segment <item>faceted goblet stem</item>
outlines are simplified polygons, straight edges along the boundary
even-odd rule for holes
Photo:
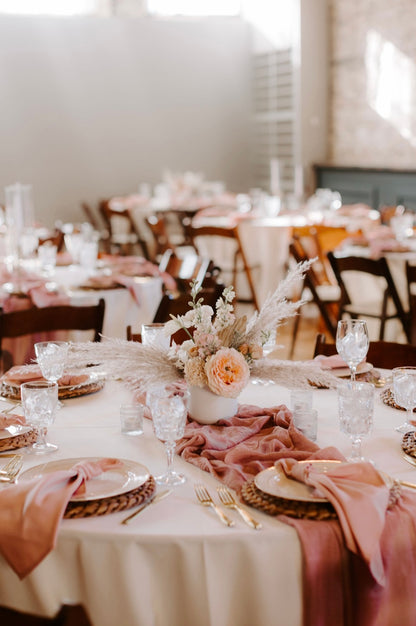
[[[37,438],[36,443],[35,445],[39,447],[45,447],[47,443],[46,437],[47,435],[47,427],[45,426],[39,426],[37,429],[38,434]]]
[[[174,454],[175,448],[175,442],[173,441],[165,441],[165,446],[167,458],[167,473],[172,475],[173,469]]]
[[[351,461],[358,461],[362,460],[362,455],[361,438],[356,437],[352,440],[352,444]]]

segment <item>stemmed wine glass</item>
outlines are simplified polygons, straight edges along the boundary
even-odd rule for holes
[[[37,429],[37,440],[29,450],[37,454],[42,454],[54,452],[58,449],[58,445],[47,442],[46,438],[48,426],[53,422],[58,401],[58,386],[56,382],[38,381],[22,383],[21,388],[21,399],[26,422]]]
[[[338,407],[340,430],[352,438],[352,451],[348,461],[355,462],[367,460],[362,456],[361,443],[362,438],[370,433],[373,423],[374,401],[374,386],[369,383],[349,381],[341,384],[338,388]]]
[[[47,341],[35,343],[34,347],[37,360],[39,366],[43,377],[50,382],[57,383],[59,379],[63,376],[69,347],[68,343],[64,341]],[[58,402],[58,407],[62,405]]]
[[[392,369],[393,381],[393,392],[395,402],[400,406],[406,409],[406,421],[395,429],[401,433],[405,433],[415,430],[415,426],[409,423],[413,416],[413,411],[416,406],[416,367],[405,366]]]
[[[365,357],[368,351],[369,343],[369,339],[367,325],[364,320],[352,319],[338,321],[336,337],[336,347],[338,353],[349,366],[351,373],[351,382],[355,382],[357,366]]]
[[[168,486],[173,486],[184,483],[186,479],[184,475],[180,474],[173,470],[173,462],[175,447],[175,442],[183,436],[186,421],[189,392],[185,391],[179,393],[171,386],[160,386],[151,388],[147,393],[146,402],[152,413],[153,426],[156,437],[164,443],[167,456],[167,471],[161,475],[155,477],[156,483]]]

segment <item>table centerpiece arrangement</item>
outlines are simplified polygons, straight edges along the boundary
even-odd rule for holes
[[[262,346],[268,341],[271,333],[287,320],[297,314],[304,300],[292,301],[290,297],[294,287],[302,278],[311,263],[305,262],[294,267],[267,298],[259,312],[255,312],[248,320],[246,316],[237,317],[232,303],[236,294],[232,286],[226,287],[216,303],[215,309],[204,304],[202,298],[198,297],[200,286],[194,283],[190,294],[189,311],[183,316],[172,317],[165,325],[165,332],[168,336],[183,328],[190,337],[181,344],[172,344],[168,349],[115,338],[103,338],[102,342],[75,343],[71,345],[68,359],[69,365],[80,366],[92,364],[102,369],[110,376],[120,379],[138,394],[143,394],[153,385],[186,381],[191,393],[190,414],[198,420],[199,406],[202,413],[213,416],[214,421],[234,415],[237,408],[237,398],[252,377],[270,380],[288,387],[307,387],[311,384],[319,386],[334,387],[337,380],[328,372],[322,371],[319,365],[302,362],[264,358]]]

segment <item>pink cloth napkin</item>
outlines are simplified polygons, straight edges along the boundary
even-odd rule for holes
[[[47,290],[44,284],[42,284],[31,288],[27,291],[34,305],[39,308],[45,308],[51,306],[69,305],[70,299],[68,295],[64,293],[58,292],[52,292]]]
[[[390,626],[395,623],[404,626],[415,626],[414,596],[416,584],[416,496],[404,490],[397,504],[386,512],[384,527],[380,540],[386,582],[384,586],[378,584],[364,560],[347,549],[340,524],[336,521],[317,521],[280,516],[279,519],[295,528],[301,541],[303,556],[303,626]]]
[[[58,528],[68,502],[75,493],[85,491],[85,481],[99,475],[103,472],[119,467],[122,463],[115,459],[101,459],[100,461],[79,463],[71,469],[47,474],[40,479],[37,478],[8,487],[0,491],[0,552],[21,579],[30,573],[55,546]]]
[[[0,430],[4,429],[10,426],[17,425],[22,425],[26,423],[25,417],[17,414],[11,413],[6,414],[0,413]]]
[[[232,488],[239,491],[244,483],[262,470],[272,466],[279,458],[294,458],[300,460],[310,458],[312,454],[318,450],[318,446],[305,437],[293,425],[291,412],[283,405],[267,408],[248,405],[240,405],[235,416],[227,420],[221,420],[214,425],[203,425],[191,420],[185,428],[184,437],[178,442],[176,450],[185,460],[212,474]]]
[[[343,464],[325,473],[320,472],[314,468],[313,464],[300,464],[292,459],[285,459],[278,462],[288,476],[292,477],[301,482],[314,487],[319,494],[327,498],[335,508],[343,533],[346,545],[352,552],[362,557],[368,565],[375,580],[380,584],[385,584],[385,578],[380,547],[380,541],[385,522],[385,517],[389,500],[389,488],[377,470],[369,463],[351,463]]]
[[[42,379],[42,374],[39,366],[35,364],[27,364],[29,365],[14,366],[11,368],[3,375],[2,380],[7,383],[14,384],[20,384],[24,382],[29,382]]]
[[[341,368],[348,368],[348,365],[342,358],[339,354],[335,354],[330,356],[321,355],[317,355],[313,360],[313,362],[318,362],[322,370],[329,370]]]
[[[389,626],[398,622],[402,626],[415,626],[414,592],[416,587],[416,495],[405,491],[396,505],[386,511],[386,489],[375,469],[365,464],[357,469],[345,466],[332,470],[330,476],[312,474],[312,480],[336,506],[340,520],[318,521],[279,516],[279,520],[295,527],[301,543],[303,556],[303,626]],[[184,437],[178,442],[177,451],[184,459],[212,474],[233,489],[239,490],[246,480],[253,478],[258,472],[271,466],[277,461],[294,469],[297,460],[316,459],[346,460],[336,448],[321,449],[298,432],[292,423],[290,411],[283,405],[266,409],[244,405],[239,407],[237,415],[229,420],[223,420],[214,425],[201,425],[192,421],[186,426]],[[341,484],[344,494],[336,500],[333,494],[339,494]],[[353,513],[349,515],[351,500]],[[384,586],[379,584],[377,578],[384,582]]]

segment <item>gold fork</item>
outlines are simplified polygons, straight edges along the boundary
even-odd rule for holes
[[[207,489],[202,484],[198,483],[194,485],[195,493],[199,502],[204,506],[208,506],[212,508],[216,513],[220,519],[226,526],[231,527],[235,525],[234,521],[228,518],[222,510],[222,509],[215,504],[210,495]]]
[[[5,465],[1,467],[0,472],[0,482],[12,482],[19,472],[22,466],[23,460],[22,455],[14,455]]]
[[[257,522],[246,510],[237,503],[233,495],[230,490],[225,487],[217,487],[217,491],[220,499],[223,505],[229,508],[231,508],[237,511],[245,522],[251,527],[256,530],[260,530],[262,527],[261,523]]]

